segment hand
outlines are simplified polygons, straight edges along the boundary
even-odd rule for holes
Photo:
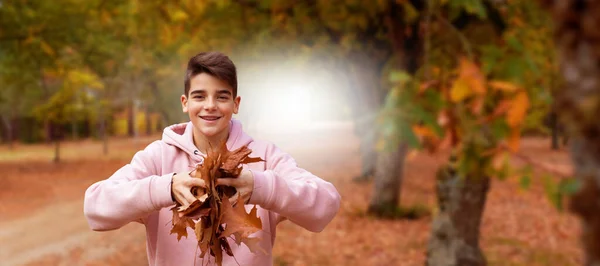
[[[241,195],[241,201],[245,204],[248,202],[252,194],[254,185],[254,177],[251,171],[247,170],[243,170],[240,175],[236,178],[221,178],[217,179],[216,185],[221,185],[235,187],[237,191],[236,196],[231,197],[232,203],[237,201]]]
[[[200,196],[205,193],[204,189],[206,186],[204,180],[190,176],[192,174],[197,170],[190,172],[176,173],[172,178],[171,192],[174,198],[177,202],[183,206],[188,206],[198,199],[191,192],[192,188],[197,187],[204,188],[197,190]]]

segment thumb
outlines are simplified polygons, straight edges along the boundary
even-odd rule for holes
[[[193,178],[190,180],[190,184],[191,182],[192,186],[195,186],[205,188],[206,186],[205,182],[203,182],[205,181],[199,178]]]
[[[235,178],[218,178],[216,183],[218,184],[216,185],[233,186],[234,186],[236,182],[235,183]]]

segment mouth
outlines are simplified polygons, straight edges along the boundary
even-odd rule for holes
[[[201,119],[208,121],[216,121],[220,119],[222,117],[220,116],[200,116]]]

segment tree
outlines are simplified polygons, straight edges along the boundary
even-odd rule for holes
[[[424,40],[421,28],[426,5],[426,1],[407,1],[400,5],[391,2],[385,18],[389,36],[393,49],[393,55],[391,67],[398,70],[403,70],[408,76],[414,76],[422,65],[423,57]],[[390,147],[379,154],[375,168],[375,183],[372,195],[367,212],[381,216],[393,216],[398,207],[403,173],[404,160],[408,147],[406,142],[410,136],[403,133],[407,127],[406,118],[394,116],[398,123],[391,123],[398,125],[396,129],[400,131],[400,141],[394,141],[385,141],[385,145]],[[399,90],[405,89],[407,84],[400,84]],[[388,99],[394,96],[392,89],[388,95]]]
[[[59,61],[62,56],[69,51],[68,44],[79,42],[84,35],[85,29],[78,26],[83,24],[88,6],[79,4],[78,1],[65,1],[66,8],[53,3],[36,1],[32,2],[10,1],[3,1],[0,11],[0,27],[4,30],[0,31],[0,47],[5,56],[0,57],[0,64],[6,68],[2,81],[6,82],[4,86],[16,89],[33,106],[50,98],[57,90],[45,74],[49,68],[59,67]],[[53,125],[47,118],[41,117],[44,124],[46,138],[47,142],[52,140],[52,128],[59,129],[58,125]],[[21,116],[32,115],[29,107],[28,113],[17,114]],[[29,93],[29,91],[35,91],[40,93]],[[18,78],[13,78],[12,75],[18,75]]]
[[[597,116],[600,111],[600,72],[598,68],[600,61],[600,55],[595,48],[599,45],[597,30],[600,25],[597,19],[600,14],[600,3],[593,1],[569,1],[544,1],[556,22],[554,37],[560,60],[560,71],[565,82],[564,86],[555,90],[556,108],[561,120],[565,125],[572,140],[571,149],[571,155],[574,165],[574,173],[580,185],[576,192],[571,198],[569,209],[580,217],[583,226],[582,235],[582,241],[585,258],[584,265],[600,265],[600,220],[599,215],[600,183],[600,143],[597,138],[600,127]]]
[[[95,75],[79,70],[68,70],[50,74],[51,76],[60,74],[62,82],[58,91],[44,104],[37,107],[34,112],[38,118],[45,120],[50,121],[52,126],[52,138],[55,143],[55,153],[53,161],[57,163],[60,161],[60,142],[63,137],[64,132],[60,127],[71,120],[70,119],[85,112],[84,107],[87,103],[91,101],[90,95],[94,95],[93,91],[102,89],[103,85]]]
[[[433,220],[427,255],[427,265],[485,265],[486,261],[479,245],[479,229],[491,178],[506,176],[508,167],[507,155],[518,151],[521,132],[530,116],[526,115],[531,105],[545,103],[532,101],[530,95],[536,95],[549,88],[535,86],[553,66],[540,59],[542,53],[533,49],[529,50],[522,48],[527,45],[544,43],[547,38],[540,29],[544,17],[534,11],[539,8],[530,2],[516,1],[508,5],[496,5],[489,1],[479,1],[465,2],[454,1],[431,6],[433,15],[431,28],[436,29],[432,42],[440,41],[448,44],[439,49],[427,49],[429,78],[419,85],[411,101],[423,101],[418,104],[422,111],[430,114],[421,116],[413,126],[413,130],[424,146],[432,150],[450,147],[451,153],[449,163],[438,171],[436,189],[440,212]],[[541,33],[529,34],[536,30]],[[463,54],[457,59],[455,54]]]

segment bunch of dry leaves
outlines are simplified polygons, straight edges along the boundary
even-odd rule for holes
[[[262,229],[261,219],[257,215],[257,209],[255,205],[247,214],[243,202],[239,202],[241,197],[233,187],[221,186],[216,186],[217,178],[237,178],[242,170],[242,164],[264,161],[260,158],[249,157],[251,151],[246,145],[233,151],[228,150],[224,142],[219,149],[208,151],[203,164],[197,166],[194,177],[203,179],[207,188],[194,188],[192,192],[197,200],[188,206],[177,205],[172,209],[173,215],[171,234],[177,234],[178,241],[183,236],[187,237],[187,227],[193,228],[195,233],[201,253],[199,258],[204,258],[207,252],[214,257],[217,265],[222,265],[223,253],[233,257],[233,253],[226,237],[232,237],[239,246],[243,242],[252,252],[263,251],[258,244],[259,238],[249,236]]]

